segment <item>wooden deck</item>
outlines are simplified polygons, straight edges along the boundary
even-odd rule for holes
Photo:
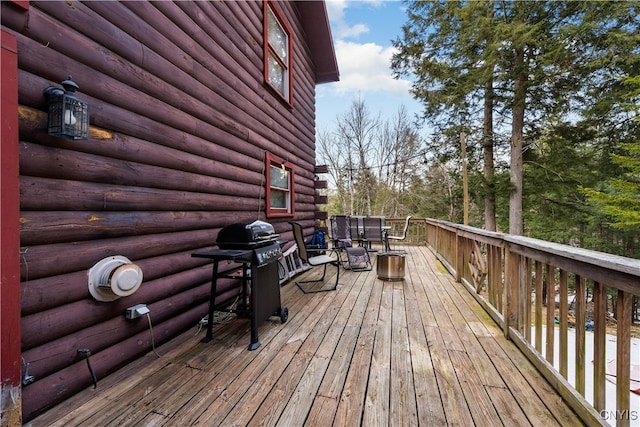
[[[199,342],[205,331],[196,334],[196,327],[157,349],[161,358],[152,353],[106,378],[99,378],[97,390],[88,389],[32,421],[29,425],[84,426],[193,426],[243,425],[320,426],[473,426],[575,426],[583,424],[513,344],[504,338],[502,332],[462,286],[456,283],[426,247],[407,247],[406,281],[390,282],[377,279],[375,270],[359,273],[342,270],[338,291],[304,295],[292,281],[282,287],[282,303],[289,308],[289,321],[283,325],[276,316],[261,326],[259,332],[261,348],[248,352],[249,324],[245,318],[214,327],[214,340],[206,344]]]

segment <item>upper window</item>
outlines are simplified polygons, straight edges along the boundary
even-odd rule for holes
[[[294,169],[292,164],[267,152],[266,159],[266,208],[266,213],[267,217],[291,217],[295,214],[294,195]]]
[[[291,39],[288,27],[275,7],[271,2],[265,2],[265,21],[264,25],[265,31],[265,50],[264,55],[265,59],[264,64],[265,80],[289,103],[291,103]]]

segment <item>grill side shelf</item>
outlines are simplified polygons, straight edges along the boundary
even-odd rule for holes
[[[228,260],[240,262],[251,262],[252,258],[253,250],[229,249],[216,249],[214,250],[210,250],[198,251],[191,254],[192,257],[201,258],[215,259],[222,260]]]

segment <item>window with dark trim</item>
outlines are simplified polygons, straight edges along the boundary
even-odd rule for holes
[[[295,197],[294,186],[294,180],[295,174],[293,165],[285,160],[267,152],[266,159],[266,217],[293,217],[295,212],[294,195]]]
[[[274,3],[269,1],[264,1],[264,77],[267,84],[283,97],[286,102],[292,104],[292,73],[291,60],[292,62],[291,33],[289,27]]]

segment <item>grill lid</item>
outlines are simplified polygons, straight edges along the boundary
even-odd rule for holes
[[[217,237],[217,243],[220,248],[249,248],[264,245],[275,241],[279,236],[275,231],[274,227],[269,223],[257,220],[250,223],[242,222],[231,224],[222,228]]]

